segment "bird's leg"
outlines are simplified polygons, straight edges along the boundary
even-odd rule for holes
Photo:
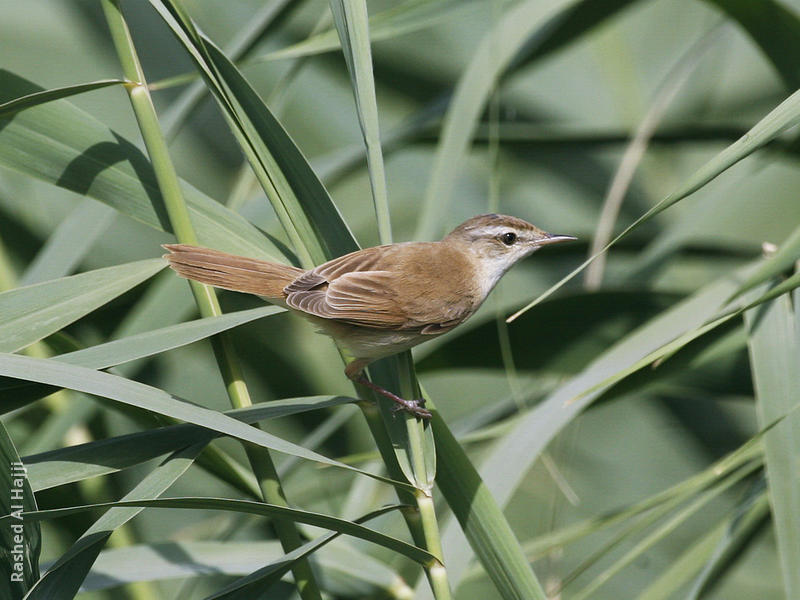
[[[421,419],[429,419],[433,416],[430,411],[424,408],[424,399],[414,400],[407,400],[366,379],[363,374],[363,370],[369,362],[361,359],[357,359],[347,365],[345,372],[346,376],[353,381],[370,389],[379,394],[380,394],[396,403],[394,411],[404,410]]]

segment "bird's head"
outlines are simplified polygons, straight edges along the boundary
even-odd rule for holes
[[[495,214],[487,214],[473,217],[457,227],[444,238],[443,242],[457,245],[470,254],[480,263],[480,269],[493,286],[506,271],[518,261],[545,245],[575,240],[573,236],[551,234],[517,217]]]

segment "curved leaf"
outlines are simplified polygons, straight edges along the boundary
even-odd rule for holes
[[[26,600],[47,600],[57,598],[72,598],[77,592],[106,541],[114,531],[141,512],[144,508],[113,508],[100,517],[48,570],[36,583],[26,596]],[[191,465],[206,444],[201,443],[184,449],[170,456],[156,468],[148,473],[123,499],[138,500],[156,498],[169,488]]]
[[[99,396],[203,427],[253,444],[365,475],[406,489],[411,486],[360,470],[306,449],[243,423],[221,413],[190,404],[156,388],[106,373],[62,363],[49,359],[39,359],[9,354],[0,354],[0,375],[68,388]]]
[[[20,97],[0,103],[0,117],[8,117],[23,110],[49,102],[101,88],[126,83],[124,80],[116,79],[106,79],[84,84],[80,84],[30,93]]]
[[[29,479],[34,490],[38,491],[77,481],[122,470],[184,447],[213,439],[217,434],[204,428],[189,424],[178,424],[114,437],[58,449],[26,457],[25,462],[29,469]],[[278,400],[245,408],[226,411],[225,415],[246,423],[252,423],[350,403],[354,399],[338,396],[322,396],[316,397]]]
[[[193,59],[219,103],[222,111],[274,209],[304,266],[308,268],[357,249],[357,244],[327,192],[296,145],[238,69],[211,40],[201,34],[180,7],[173,2],[161,0],[149,0]]]
[[[374,543],[396,552],[422,565],[437,560],[430,553],[405,542],[352,522],[325,514],[252,501],[204,497],[178,497],[172,498],[145,500],[127,500],[21,513],[24,518],[39,521],[83,512],[99,508],[169,508],[230,511],[241,513],[282,518],[335,531]],[[401,505],[382,507],[383,512],[403,508]],[[0,522],[9,522],[9,516],[0,516]]]
[[[136,545],[104,550],[99,556],[82,587],[83,591],[102,590],[124,583],[191,577],[211,572],[229,575],[246,575],[264,566],[264,562],[284,559],[284,552],[277,541],[179,541]],[[362,552],[342,544],[334,548],[321,548],[315,552],[316,563],[326,573],[320,582],[329,593],[347,597],[369,597],[389,594],[390,589],[400,583],[399,576],[381,562]]]
[[[549,371],[559,375],[576,373],[591,360],[626,333],[674,304],[681,297],[677,294],[639,290],[624,291],[601,291],[590,293],[574,293],[536,306],[526,318],[508,330],[517,369]],[[432,351],[425,353],[426,347],[422,347],[417,355],[417,366],[421,371],[448,368],[504,368],[498,345],[496,321],[490,320],[461,333],[459,329]],[[545,343],[531,344],[531,340],[541,340]]]
[[[669,195],[661,200],[627,227],[600,251],[592,256],[531,302],[508,318],[509,323],[556,291],[629,233],[661,212],[689,196],[740,161],[758,150],[790,128],[800,123],[800,90],[786,99],[756,124],[741,138],[727,147],[706,163]],[[757,273],[751,273],[747,281],[732,296],[752,287],[769,276],[769,269],[775,268],[776,264],[785,264],[800,251],[800,229],[799,227],[781,249],[780,255],[772,258],[774,262],[764,265]]]
[[[11,352],[21,349],[59,330],[117,297],[149,278],[167,265],[162,259],[150,259],[101,269],[11,290],[0,294],[0,352]]]
[[[81,194],[90,196],[137,220],[157,229],[171,231],[161,196],[151,165],[139,148],[92,117],[64,100],[45,104],[0,120],[0,165],[4,166]],[[183,190],[195,228],[202,244],[241,255],[280,260],[282,254],[265,236],[243,218],[184,182]],[[40,92],[40,87],[6,70],[0,69],[0,101],[26,94]]]
[[[259,308],[200,319],[126,337],[102,344],[52,357],[54,360],[94,369],[103,369],[147,357],[207,338],[216,334],[266,316],[283,312],[281,308],[273,306],[265,306]],[[7,411],[51,393],[52,389],[40,384],[12,379],[0,378],[0,399],[5,398],[7,402],[0,411]]]
[[[586,392],[627,365],[633,364],[654,350],[671,341],[682,332],[702,326],[705,321],[715,315],[731,290],[736,288],[736,277],[726,277],[705,287],[699,292],[647,322],[602,353],[584,369],[547,396],[542,402],[519,418],[510,431],[495,443],[479,470],[486,488],[500,507],[507,504],[525,474],[560,430],[602,393],[602,389]],[[461,532],[453,527],[447,527],[443,542],[445,547],[464,548]],[[450,572],[463,573],[470,558],[466,553],[460,553],[456,561],[449,559],[448,566]],[[440,485],[444,494],[447,486]]]

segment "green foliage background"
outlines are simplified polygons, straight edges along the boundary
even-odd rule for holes
[[[256,105],[242,105],[243,133],[234,134],[153,2],[122,2],[201,244],[252,256],[302,263],[350,245],[347,228],[362,247],[392,240],[435,239],[471,215],[492,211],[518,215],[550,231],[579,236],[578,243],[545,249],[509,272],[479,313],[459,330],[414,350],[418,379],[497,501],[546,592],[562,598],[800,598],[800,419],[800,326],[795,262],[800,258],[800,207],[795,124],[800,116],[800,4],[794,0],[457,2],[448,0],[370,1],[371,62],[356,37],[345,62],[328,2],[290,2],[188,0],[174,3],[234,62],[302,152],[326,189],[315,187],[302,160],[263,162],[276,148]],[[304,540],[352,526],[316,554],[318,585],[332,598],[433,598],[420,566],[430,555],[411,549],[408,527],[395,509],[364,523],[386,538],[356,530],[355,519],[398,501],[391,485],[314,460],[313,452],[374,473],[386,474],[370,430],[347,398],[355,395],[334,345],[303,322],[242,294],[220,293],[224,316],[168,330],[199,315],[188,285],[163,269],[160,244],[174,241],[131,105],[99,1],[0,0],[0,375],[0,399],[4,458],[24,457],[39,511],[117,501],[134,489],[153,497],[261,498],[251,463],[238,439],[219,437],[203,455],[204,429],[159,430],[168,415],[287,452],[272,454]],[[44,513],[26,520],[29,558],[40,550],[39,567],[26,574],[27,590],[54,561],[70,561],[80,535],[91,569],[79,598],[204,598],[283,555],[266,516],[249,514],[243,504],[194,501],[191,507],[93,509],[56,518]],[[449,509],[458,502],[432,491],[449,585],[457,599],[519,597],[497,582],[503,569],[486,561],[473,536],[468,545]],[[231,405],[208,337],[226,330],[256,407],[295,414],[262,421],[263,433],[218,416]],[[263,188],[279,171],[299,200],[277,215]],[[289,579],[242,597],[291,598],[297,591]],[[341,2],[340,31],[358,26],[357,2]],[[508,325],[504,318],[561,281],[563,285]],[[429,460],[444,441],[428,426],[422,444]],[[625,230],[606,255],[575,273],[587,257]],[[128,443],[92,446],[71,456],[63,448],[102,440]],[[440,454],[438,473],[467,473]],[[42,89],[56,91],[15,105],[6,103]],[[1,597],[23,597],[4,577]],[[379,120],[368,110],[373,75]],[[66,598],[42,582],[38,597]],[[259,179],[243,155],[266,164]],[[414,467],[413,438],[400,454]],[[382,159],[389,211],[381,205]],[[385,419],[397,446],[397,420]],[[259,140],[249,156],[242,139]],[[361,127],[372,144],[368,162]],[[233,67],[220,78],[233,86]],[[384,156],[376,148],[378,120]],[[165,489],[142,488],[156,479]]]

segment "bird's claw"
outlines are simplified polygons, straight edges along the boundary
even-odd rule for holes
[[[410,400],[402,399],[402,402],[395,400],[395,404],[392,408],[392,412],[396,413],[400,411],[405,411],[420,419],[427,420],[432,417],[432,413],[424,407],[425,405],[425,399],[420,399]]]
[[[393,413],[402,410],[408,412],[418,418],[426,420],[432,418],[432,413],[424,407],[425,403],[425,399],[411,400],[407,400],[366,379],[363,375],[355,376],[351,374],[347,376],[352,378],[355,382],[365,386],[379,394],[392,400],[395,404],[392,410]]]

